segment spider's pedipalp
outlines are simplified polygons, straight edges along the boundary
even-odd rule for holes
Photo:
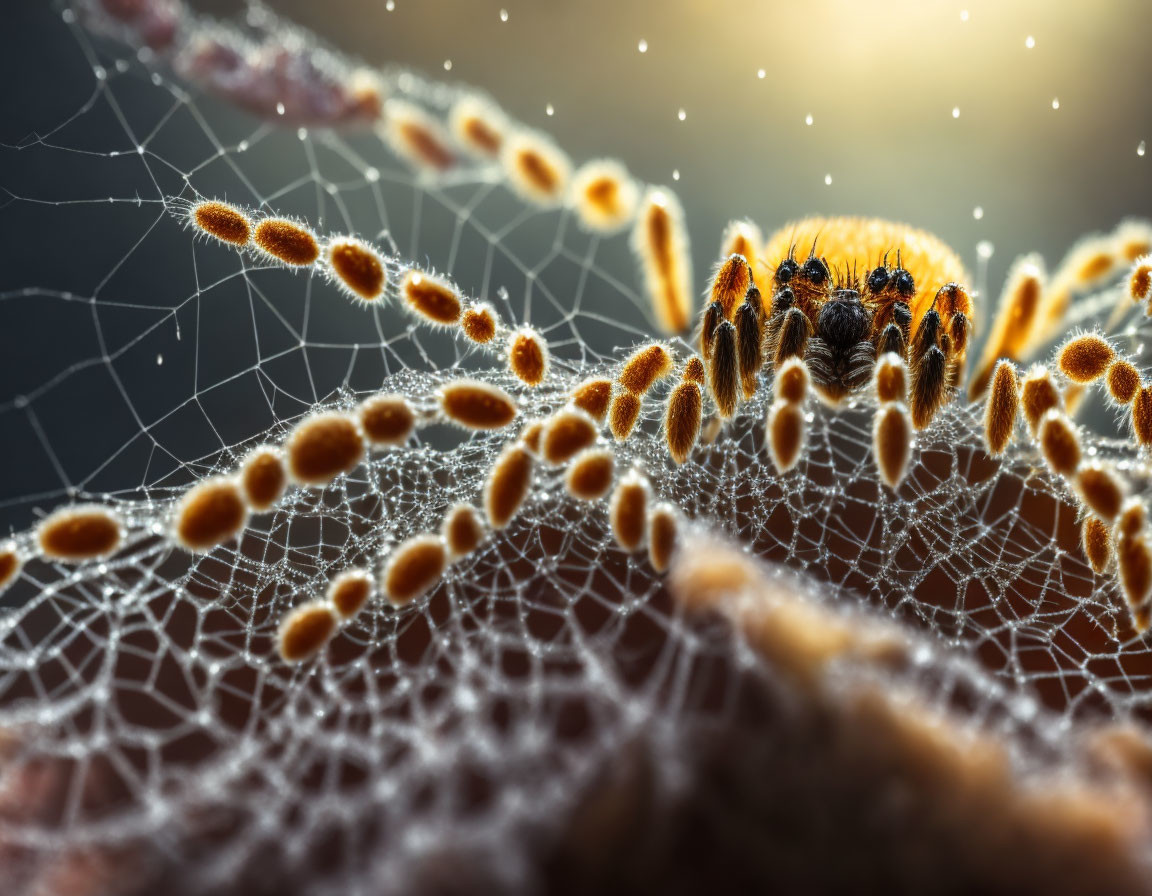
[[[877,346],[877,354],[882,355],[890,353],[903,357],[906,352],[906,339],[900,327],[894,323],[890,323],[881,332]]]
[[[804,357],[807,343],[811,334],[811,325],[808,319],[799,308],[792,307],[784,315],[775,336],[772,355],[774,364],[778,366],[789,357]]]

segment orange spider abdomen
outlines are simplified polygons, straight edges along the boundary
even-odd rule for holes
[[[930,307],[939,289],[949,282],[965,284],[972,282],[958,255],[938,238],[927,232],[907,225],[876,218],[840,216],[808,218],[783,226],[771,235],[766,242],[764,257],[770,273],[778,262],[788,256],[791,248],[796,245],[799,260],[815,244],[816,254],[825,258],[833,273],[855,267],[862,278],[890,252],[894,261],[896,249],[900,251],[902,266],[914,276],[916,291],[910,304],[912,315],[911,329],[914,333],[921,318]]]

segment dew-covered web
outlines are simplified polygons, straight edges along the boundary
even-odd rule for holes
[[[5,821],[5,840],[24,862],[84,849],[131,865],[173,861],[193,870],[182,884],[207,891],[275,869],[316,891],[408,892],[437,881],[450,857],[511,888],[533,884],[532,854],[555,836],[588,784],[643,744],[666,788],[682,787],[691,739],[734,717],[747,678],[767,674],[732,637],[677,610],[643,554],[628,556],[614,545],[603,503],[585,507],[566,495],[560,471],[542,469],[517,520],[449,570],[433,593],[401,611],[376,600],[316,660],[291,667],[277,656],[274,634],[283,615],[349,567],[377,570],[394,546],[413,534],[434,530],[454,502],[477,502],[491,463],[514,432],[469,434],[439,423],[420,429],[406,447],[379,452],[325,489],[293,489],[274,511],[253,517],[240,539],[199,556],[175,548],[167,533],[175,502],[193,482],[235,470],[254,445],[282,442],[300,418],[319,408],[350,408],[372,392],[399,392],[431,414],[437,386],[466,372],[516,394],[528,420],[561,408],[577,381],[613,371],[628,348],[656,334],[626,234],[595,238],[566,209],[542,210],[513,195],[496,167],[470,163],[435,179],[398,160],[372,132],[266,123],[194,88],[134,46],[89,34],[71,13],[54,25],[52,50],[84,89],[64,103],[53,127],[3,148],[4,237],[38,279],[2,285],[0,353],[0,423],[6,460],[0,509],[26,564],[0,600],[0,727],[9,756],[57,771],[50,811]],[[871,452],[873,410],[867,399],[833,412],[813,403],[805,457],[791,474],[777,475],[763,447],[767,388],[683,467],[670,462],[660,431],[668,383],[647,398],[638,432],[615,447],[618,469],[642,468],[657,495],[699,525],[826,586],[824,600],[870,607],[922,637],[929,697],[1055,749],[1069,724],[1146,714],[1150,654],[1110,576],[1094,576],[1079,551],[1076,510],[1023,436],[1000,461],[983,452],[981,408],[956,401],[916,441],[912,473],[897,495],[879,485]],[[470,298],[491,302],[507,327],[531,323],[546,338],[554,364],[545,385],[529,390],[506,372],[503,358],[419,323],[395,302],[354,303],[320,274],[292,272],[195,235],[178,211],[200,198],[224,199],[257,213],[295,216],[322,234],[355,234],[388,255],[391,275],[412,264],[450,276]],[[128,525],[124,546],[106,561],[64,566],[35,555],[34,524],[56,507],[85,501],[118,508]],[[1125,440],[1089,441],[1089,452],[1115,459],[1141,494],[1146,472]],[[396,72],[390,83],[440,114],[455,93]]]

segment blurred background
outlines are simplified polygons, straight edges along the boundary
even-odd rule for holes
[[[688,212],[699,272],[713,257],[723,225],[733,217],[752,216],[767,233],[790,219],[812,213],[858,213],[902,219],[941,234],[971,262],[979,239],[995,244],[990,281],[995,286],[1015,254],[1039,249],[1051,264],[1081,233],[1110,228],[1123,216],[1152,214],[1152,156],[1138,151],[1152,136],[1152,66],[1147,3],[1139,0],[1082,3],[940,0],[819,0],[802,4],[737,0],[668,0],[664,2],[479,0],[276,0],[270,5],[344,49],[373,62],[407,64],[435,78],[463,81],[489,90],[513,116],[553,133],[577,161],[602,154],[618,156],[643,180],[676,185]]]

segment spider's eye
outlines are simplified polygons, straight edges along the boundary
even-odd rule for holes
[[[885,267],[878,267],[869,274],[867,282],[870,291],[874,293],[879,293],[888,285],[890,278],[890,273]]]
[[[782,261],[776,271],[775,278],[777,283],[781,285],[790,282],[798,270],[798,266],[795,261],[789,258]]]
[[[893,279],[897,291],[901,296],[910,297],[915,293],[915,287],[913,277],[908,271],[900,269],[896,272]]]
[[[807,260],[803,267],[803,272],[805,276],[812,284],[819,285],[825,282],[829,279],[830,273],[826,265],[822,259],[812,257]]]

